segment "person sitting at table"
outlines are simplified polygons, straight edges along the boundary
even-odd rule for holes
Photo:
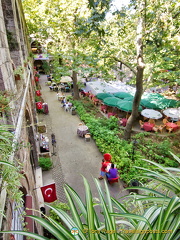
[[[115,169],[113,162],[111,165],[111,169],[110,167],[109,172],[106,173],[107,178],[117,178],[118,176],[118,171],[116,167]]]

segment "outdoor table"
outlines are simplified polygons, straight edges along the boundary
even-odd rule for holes
[[[123,125],[125,127],[127,123],[127,120],[129,119],[123,118],[121,119],[122,123],[122,127]]]
[[[80,125],[79,127],[78,125],[77,131],[77,135],[81,137],[84,137],[86,133],[87,134],[89,132],[88,127],[85,125]]]
[[[100,110],[105,113],[107,110],[107,106],[105,105],[101,105]]]
[[[172,128],[174,132],[175,131],[178,130],[179,126],[176,124],[172,122],[168,122],[167,124],[166,122],[166,129]]]
[[[89,95],[90,99],[91,99],[95,97],[95,95],[91,94]]]
[[[108,118],[111,118],[109,117],[116,115],[114,113],[110,112],[108,112]]]
[[[96,105],[97,106],[99,102],[100,101],[96,98],[92,98],[92,100],[95,106]]]
[[[156,125],[148,122],[145,122],[143,125],[143,129],[146,131],[152,131],[154,126]]]

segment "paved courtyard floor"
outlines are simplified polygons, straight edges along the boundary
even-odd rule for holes
[[[63,188],[65,183],[69,184],[80,196],[83,200],[85,195],[83,180],[82,175],[86,177],[91,187],[93,197],[99,198],[98,193],[93,179],[98,177],[100,172],[101,162],[103,157],[92,138],[90,142],[85,142],[84,138],[80,138],[77,134],[77,128],[80,121],[79,117],[77,115],[73,115],[69,112],[65,112],[57,98],[57,93],[50,90],[48,86],[44,83],[48,80],[47,79],[46,75],[41,75],[40,80],[41,90],[44,101],[48,103],[49,111],[49,115],[41,114],[38,115],[38,121],[42,123],[46,124],[47,129],[47,133],[51,144],[51,134],[54,133],[56,139],[57,145],[54,149],[56,155],[52,155],[53,165],[52,170],[43,172],[43,185],[47,185],[55,181],[56,185],[58,199],[62,202],[66,202],[66,200]],[[129,193],[124,189],[122,181],[117,182],[112,185],[108,185],[111,195],[117,199]],[[50,149],[51,153],[54,151],[50,143]],[[105,180],[101,181],[102,186],[104,186],[104,181]],[[71,94],[70,92],[65,94]]]

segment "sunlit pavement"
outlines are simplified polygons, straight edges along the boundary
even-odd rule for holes
[[[45,83],[47,79],[46,75],[41,75],[40,79],[41,91],[44,101],[48,103],[49,111],[49,115],[39,114],[38,117],[38,121],[46,124],[47,128],[47,133],[50,140],[50,148],[51,154],[53,151],[51,144],[51,134],[54,133],[56,139],[57,145],[55,149],[56,155],[52,155],[53,165],[52,170],[43,172],[43,185],[46,185],[55,181],[56,185],[58,199],[62,202],[66,201],[65,196],[63,191],[63,187],[65,183],[69,184],[80,196],[84,200],[85,195],[83,180],[82,175],[86,177],[91,187],[93,197],[98,198],[98,193],[94,182],[94,178],[97,178],[99,175],[101,165],[101,161],[103,157],[92,138],[90,142],[85,142],[85,139],[77,136],[77,128],[80,121],[79,117],[77,115],[73,115],[69,112],[64,111],[61,105],[60,101],[58,101],[56,92],[50,91],[49,87]],[[115,183],[112,185],[108,184],[111,195],[116,198],[122,197],[128,193],[124,188],[122,183],[120,180],[119,183]],[[104,185],[104,180],[99,181],[103,187]],[[71,94],[70,92],[65,94]]]

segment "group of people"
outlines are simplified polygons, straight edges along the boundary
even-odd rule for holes
[[[112,156],[111,158],[111,155],[109,153],[105,153],[103,156],[104,158],[102,159],[100,175],[98,178],[100,180],[104,179],[104,177],[107,177],[107,179],[113,179],[118,177],[118,172],[117,167],[116,169],[113,163],[111,163]]]
[[[72,105],[72,103],[71,103],[67,100],[66,99],[64,96],[61,101],[62,107],[66,110],[64,111],[69,111],[71,109]]]

